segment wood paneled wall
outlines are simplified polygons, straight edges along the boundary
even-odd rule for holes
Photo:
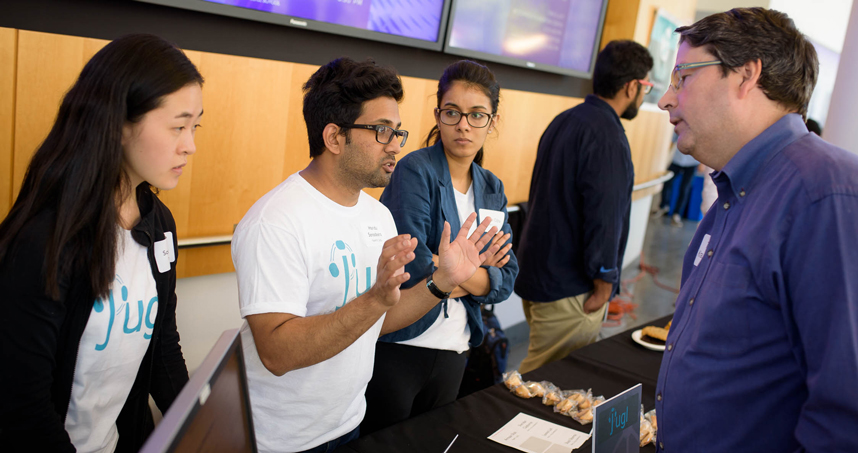
[[[190,160],[177,187],[160,195],[176,219],[179,239],[229,234],[254,202],[289,175],[305,167],[310,160],[306,132],[302,114],[302,85],[318,67],[300,64],[202,52],[185,51],[206,79],[203,94],[205,115],[196,136],[197,151]],[[0,173],[5,184],[0,189],[0,216],[5,215],[19,187],[30,158],[53,124],[61,98],[73,83],[85,63],[107,41],[19,30],[0,29]],[[502,89],[500,125],[487,141],[484,165],[503,181],[510,204],[527,200],[538,140],[555,115],[578,104],[582,99]],[[635,162],[636,182],[649,180],[664,172],[670,127],[663,113],[643,109],[638,118],[625,124]],[[406,96],[399,109],[404,126],[411,134],[402,155],[419,148],[434,123],[436,80],[402,77]],[[228,245],[182,249],[178,269],[180,277],[233,271]],[[378,198],[381,189],[367,191]]]

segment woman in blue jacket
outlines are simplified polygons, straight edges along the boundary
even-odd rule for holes
[[[411,326],[381,337],[377,344],[373,377],[366,392],[367,411],[361,430],[368,433],[453,401],[457,395],[467,359],[463,352],[482,343],[485,331],[479,305],[503,302],[511,293],[519,265],[511,250],[511,230],[506,220],[506,199],[501,181],[481,166],[484,142],[497,125],[500,87],[490,69],[475,62],[463,60],[450,65],[439,80],[435,113],[436,125],[426,139],[425,148],[410,153],[397,165],[390,182],[379,200],[390,209],[400,233],[407,233],[418,239],[415,259],[405,267],[412,278],[402,286],[406,288],[421,282],[435,270],[439,243],[445,220],[455,232],[471,213],[478,212],[477,223],[488,217],[502,227],[493,241],[505,245],[489,258],[472,278],[453,290],[449,296]]]
[[[182,51],[170,43],[152,35],[129,35],[111,42],[93,56],[62,101],[54,125],[32,158],[16,201],[0,227],[0,305],[4,321],[0,339],[0,450],[11,451],[89,452],[138,451],[154,426],[148,403],[150,393],[160,409],[165,412],[189,378],[176,327],[176,225],[170,212],[151,190],[175,188],[189,155],[195,153],[194,134],[202,113],[201,75]]]

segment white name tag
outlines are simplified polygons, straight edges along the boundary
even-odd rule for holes
[[[360,234],[366,246],[382,245],[386,239],[383,228],[382,228],[380,223],[369,223],[365,222],[360,224]]]
[[[706,250],[710,241],[711,236],[709,234],[705,234],[702,240],[695,259],[694,264],[695,267],[698,266],[706,252]]]
[[[480,221],[481,221],[488,217],[491,218],[491,222],[489,226],[486,230],[487,231],[493,227],[497,227],[497,231],[501,231],[505,221],[505,216],[503,211],[499,211],[487,209],[479,209],[479,217]]]
[[[159,272],[164,273],[171,269],[170,263],[175,262],[176,258],[173,242],[172,232],[164,232],[165,239],[154,243],[154,253],[156,262]]]

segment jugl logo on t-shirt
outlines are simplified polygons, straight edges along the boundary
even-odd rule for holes
[[[151,297],[146,305],[145,316],[144,315],[144,301],[139,299],[136,303],[136,316],[132,316],[132,306],[128,301],[128,288],[118,273],[109,292],[107,305],[102,297],[96,300],[93,307],[93,317],[97,313],[102,313],[106,307],[109,318],[107,323],[97,321],[100,326],[106,324],[107,328],[105,338],[103,342],[95,345],[95,351],[101,351],[106,348],[110,340],[116,315],[124,311],[123,333],[127,335],[141,331],[144,321],[147,329],[143,334],[144,339],[149,340],[154,326],[154,316],[157,311],[158,296]],[[117,310],[114,295],[117,291],[121,294],[122,300]]]
[[[331,247],[329,271],[334,278],[338,278],[342,277],[345,286],[343,300],[342,304],[337,306],[335,310],[342,308],[348,301],[365,293],[371,287],[372,281],[372,269],[369,265],[365,269],[366,272],[363,292],[359,288],[359,282],[360,278],[356,263],[356,257],[352,248],[342,240],[337,240]],[[352,281],[354,281],[354,296],[350,298],[350,290],[352,287]]]

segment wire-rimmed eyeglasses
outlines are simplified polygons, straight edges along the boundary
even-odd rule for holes
[[[671,75],[671,86],[675,92],[681,88],[685,76],[680,75],[680,71],[687,69],[690,69],[723,64],[719,59],[714,61],[688,63],[676,65]]]

